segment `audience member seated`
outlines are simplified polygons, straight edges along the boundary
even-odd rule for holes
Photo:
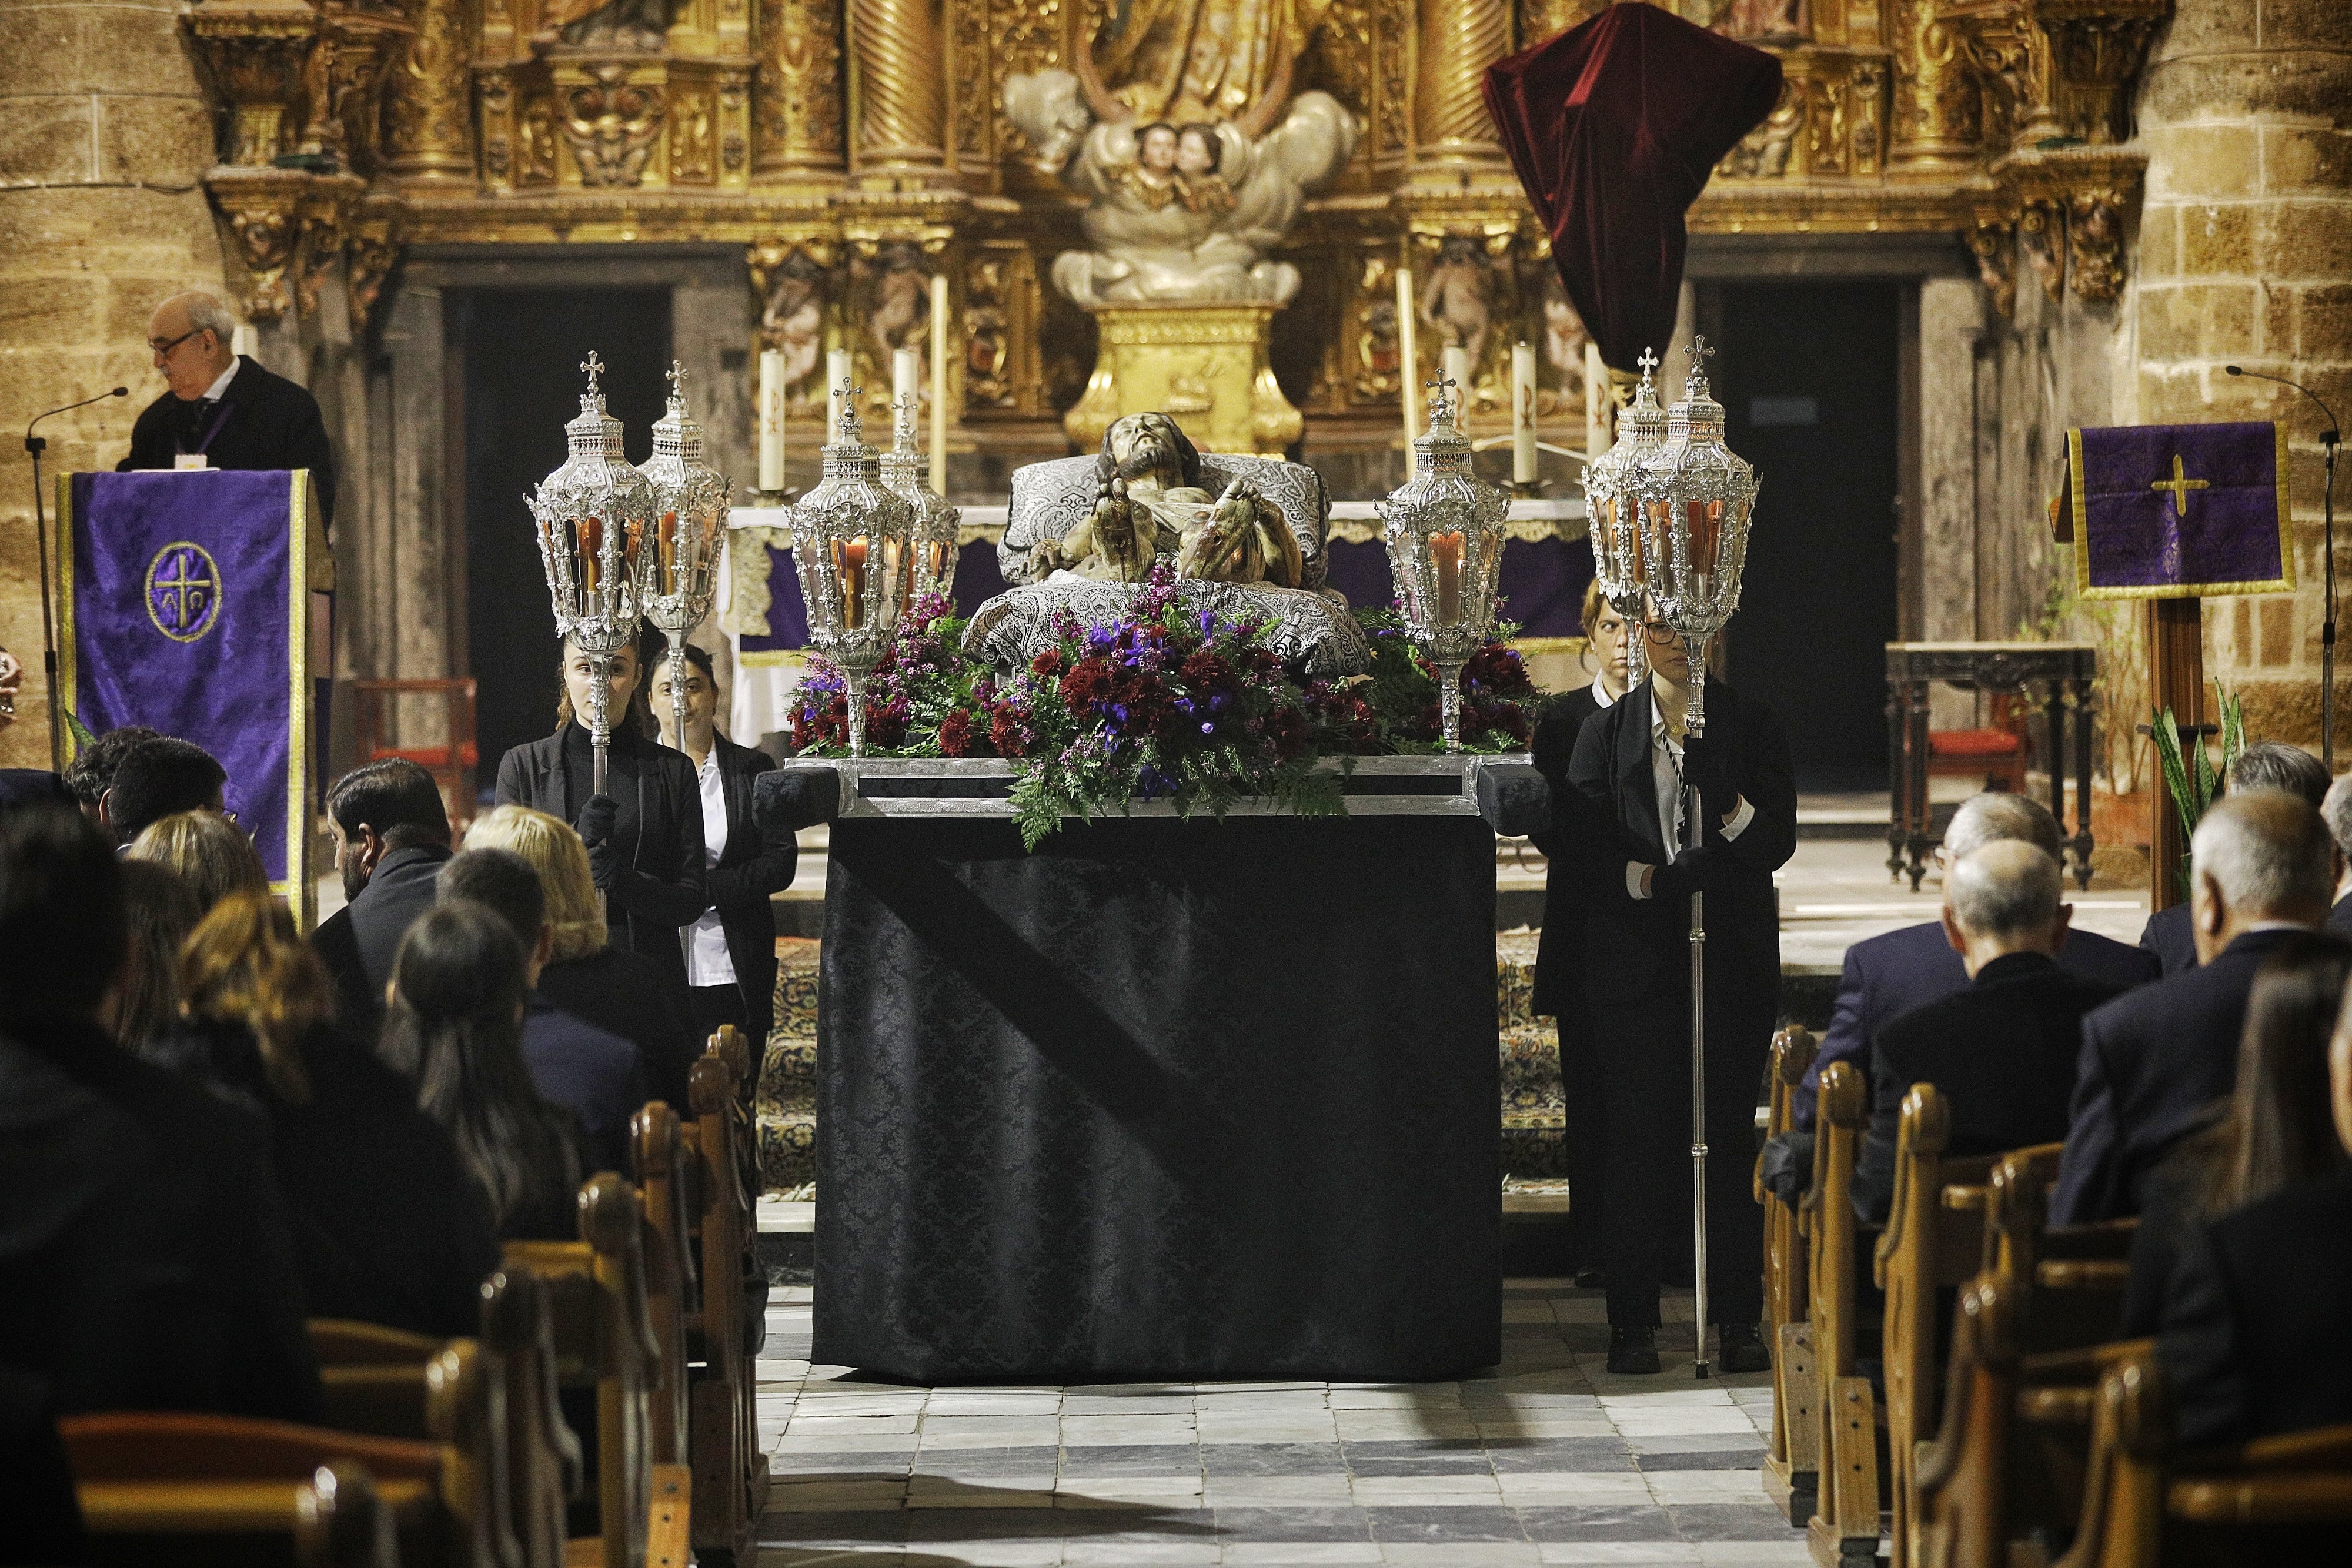
[[[2236,1081],[2231,1095],[2209,1108],[2210,1124],[2184,1137],[2149,1176],[2132,1246],[2131,1269],[2124,1307],[2123,1338],[2138,1338],[2155,1333],[2182,1237],[2191,1228],[2285,1189],[2329,1176],[2347,1162],[2334,1128],[2329,1099],[2328,1052],[2347,980],[2352,980],[2352,944],[2334,933],[2297,934],[2274,949],[2256,971],[2240,1044]]]
[[[114,1033],[119,1043],[134,1051],[177,1029],[180,1020],[179,956],[183,944],[204,913],[180,876],[162,865],[125,856],[121,862],[130,939],[128,957],[114,1013]]]
[[[123,1051],[110,1037],[127,940],[121,867],[107,837],[68,808],[30,806],[0,818],[0,1342],[10,1363],[47,1381],[60,1415],[113,1409],[177,1409],[313,1421],[321,1414],[319,1378],[305,1329],[306,1306],[285,1207],[268,1164],[268,1130],[247,1112]]]
[[[641,954],[607,944],[607,931],[585,848],[576,832],[556,817],[523,806],[499,806],[474,821],[466,834],[466,848],[499,848],[518,853],[538,872],[554,932],[553,955],[535,984],[542,998],[568,1013],[634,1042],[639,1053],[648,1094],[685,1113],[688,1072],[703,1043],[684,1024],[687,1000],[679,975]]]
[[[1857,942],[1847,949],[1832,1015],[1815,1061],[1794,1098],[1797,1127],[1810,1132],[1821,1074],[1835,1061],[1848,1061],[1866,1073],[1871,1042],[1885,1024],[1910,1010],[1961,990],[1969,984],[1968,972],[1939,922],[1931,921]],[[1958,806],[1937,854],[1945,867],[1994,841],[2027,841],[2063,864],[2063,845],[2060,827],[2046,807],[2021,795],[1989,790],[1971,797]],[[2156,961],[2126,945],[2070,925],[2056,962],[2072,975],[2123,988],[2158,978]]]
[[[123,726],[99,735],[79,748],[59,777],[86,818],[102,825],[102,800],[125,754],[146,741],[164,738],[160,731],[142,726]]]
[[[207,915],[184,945],[181,978],[185,1028],[149,1051],[150,1059],[193,1074],[268,1121],[270,1153],[292,1221],[298,1258],[311,1315],[363,1321],[444,1337],[479,1332],[478,1287],[499,1258],[488,1216],[446,1133],[420,1109],[407,1082],[333,1026],[333,985],[283,905],[261,893],[234,894]]]
[[[544,1100],[535,1088],[522,1052],[521,1029],[528,989],[526,954],[503,918],[477,904],[462,900],[436,907],[412,925],[397,958],[382,1048],[388,1061],[413,1081],[420,1107],[448,1132],[501,1239],[576,1239],[576,1193],[583,1177],[576,1123],[571,1113]]]
[[[2232,793],[2255,789],[2276,789],[2305,799],[2315,809],[2320,809],[2331,788],[2326,769],[2317,758],[2299,747],[2274,741],[2258,741],[2248,745],[2230,765],[2224,779],[2224,790]],[[2192,933],[2190,906],[2183,902],[2151,914],[2137,942],[2140,948],[2157,956],[2167,977],[2200,962]],[[2339,836],[2336,841],[2341,850],[2345,841]]]
[[[1852,1181],[1856,1216],[1872,1226],[1885,1223],[1893,1201],[1900,1104],[1913,1084],[1932,1083],[1942,1092],[1949,1117],[1946,1154],[1961,1158],[2063,1140],[2067,1129],[2084,1014],[2119,994],[2116,987],[2070,975],[2054,962],[2069,927],[2070,911],[2062,904],[2063,871],[2055,861],[2030,842],[2005,841],[1989,844],[1947,867],[1943,928],[1973,983],[1959,992],[1910,1012],[1883,1027],[1874,1041],[1870,1081],[1874,1100],[1871,1124]]]
[[[0,1564],[48,1568],[87,1561],[88,1542],[70,1463],[59,1433],[53,1396],[46,1380],[0,1359],[0,1495],[7,1499],[6,1534],[0,1542]],[[54,804],[73,805],[70,798]]]
[[[469,849],[449,861],[438,876],[439,894],[444,902],[470,901],[499,914],[524,946],[529,995],[522,1035],[523,1055],[541,1095],[573,1112],[584,1138],[581,1151],[592,1169],[630,1172],[630,1120],[647,1099],[637,1051],[630,1042],[550,1004],[535,988],[554,940],[539,876],[527,861],[507,850]]]
[[[176,874],[196,902],[200,917],[233,894],[270,892],[266,870],[251,840],[224,815],[209,810],[176,812],[148,826],[124,852],[124,856],[153,863]]]
[[[2336,779],[2322,800],[2321,812],[2341,860],[2342,868],[2336,888],[2336,899],[2326,920],[2326,928],[2352,938],[2352,773]]]
[[[2352,1164],[2321,1179],[2297,1185],[2189,1228],[2165,1298],[2158,1343],[2183,1445],[2226,1443],[2352,1422]],[[2352,1149],[2352,1019],[2340,1008],[2330,1051],[2331,1117],[2340,1145]]]
[[[2232,1090],[2249,993],[2261,963],[2299,930],[2317,927],[2329,911],[2335,879],[2335,850],[2316,810],[2303,798],[2276,789],[2254,789],[2230,794],[2210,809],[2191,838],[2192,923],[2200,965],[2117,998],[2086,1016],[2070,1128],[2049,1210],[2053,1225],[2094,1223],[2138,1214],[2146,1178],[2179,1139],[2200,1125],[2210,1103]]]
[[[451,832],[439,787],[426,768],[404,758],[369,762],[340,779],[329,792],[325,810],[347,904],[321,924],[310,939],[336,983],[345,1019],[372,1032],[383,1014],[385,991],[399,945],[410,925],[435,905],[434,877],[451,856]]]
[[[163,736],[130,747],[121,758],[100,800],[100,819],[119,845],[129,845],[151,824],[174,813],[194,810],[225,813],[226,772],[219,762],[201,747],[184,740]]]

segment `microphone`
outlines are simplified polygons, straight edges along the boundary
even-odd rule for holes
[[[46,450],[46,439],[36,437],[33,434],[34,427],[49,417],[113,398],[128,397],[130,389],[125,386],[117,386],[109,392],[43,413],[28,422],[25,440],[25,448],[28,453],[38,454]]]

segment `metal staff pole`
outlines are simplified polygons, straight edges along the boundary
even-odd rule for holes
[[[1710,1377],[1706,1341],[1708,1320],[1706,1163],[1708,1153],[1706,1133],[1706,935],[1703,891],[1694,890],[1691,898],[1689,934],[1691,993],[1691,1135],[1695,1304],[1695,1378]],[[1698,789],[1685,785],[1683,791],[1685,848],[1696,849],[1703,843],[1706,828]],[[1686,716],[1685,741],[1703,733],[1704,709],[1695,698]],[[1691,639],[1700,643],[1692,663],[1693,677],[1702,691],[1705,675],[1703,640]]]

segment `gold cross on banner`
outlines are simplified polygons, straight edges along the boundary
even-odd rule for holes
[[[2206,480],[2186,478],[2182,457],[2176,452],[2172,464],[2172,477],[2168,480],[2161,479],[2151,484],[2150,488],[2171,492],[2176,513],[2184,522],[2187,517],[2189,491],[2210,487]]]

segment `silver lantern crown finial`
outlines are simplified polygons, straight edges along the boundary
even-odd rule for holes
[[[1603,596],[1629,627],[1637,627],[1649,614],[1642,580],[1638,508],[1630,476],[1667,435],[1668,412],[1659,404],[1653,375],[1660,362],[1654,350],[1645,348],[1637,363],[1643,372],[1631,402],[1618,415],[1615,443],[1586,466],[1583,482],[1597,578]],[[1638,631],[1629,633],[1627,652],[1629,686],[1648,679],[1643,641]]]
[[[912,586],[916,509],[906,497],[881,483],[878,455],[862,440],[855,403],[861,390],[845,379],[838,390],[842,405],[836,438],[824,448],[823,478],[815,489],[791,508],[794,566],[802,587],[813,647],[841,668],[845,675],[851,755],[863,756],[866,681],[892,642]]]
[[[664,416],[652,426],[653,456],[642,470],[653,494],[654,541],[644,616],[667,638],[671,682],[671,735],[683,750],[686,696],[680,662],[687,634],[708,615],[713,599],[731,487],[726,476],[706,463],[702,428],[688,411],[683,391],[688,372],[675,360],[666,376],[672,388]]]
[[[1410,634],[1435,672],[1440,693],[1444,744],[1453,749],[1460,744],[1460,670],[1494,631],[1496,593],[1509,503],[1507,494],[1475,475],[1472,444],[1457,426],[1452,392],[1456,383],[1442,375],[1429,384],[1429,428],[1414,439],[1415,466],[1408,482],[1377,504],[1398,598]]]
[[[916,600],[933,592],[951,593],[961,521],[960,510],[935,492],[929,484],[926,458],[916,444],[917,398],[908,393],[894,402],[894,444],[879,459],[879,475],[883,485],[906,499],[916,511],[912,545],[915,561],[911,592]]]

